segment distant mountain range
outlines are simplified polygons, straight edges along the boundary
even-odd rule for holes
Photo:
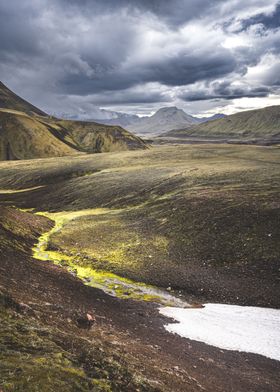
[[[19,97],[0,82],[0,160],[27,159],[101,152],[118,151],[134,149],[143,149],[148,147],[143,141],[126,130],[119,126],[112,126],[91,122],[64,120],[60,120],[50,116],[23,99]]]
[[[90,121],[75,121],[71,119],[65,119],[61,120],[53,116],[49,116],[41,110],[19,97],[0,82],[0,160],[25,159],[102,152],[117,151],[147,148],[147,144],[139,137],[133,135],[131,131],[148,138],[157,136],[169,139],[174,138],[198,140],[237,142],[243,143],[249,142],[280,143],[280,106],[273,106],[262,109],[247,111],[228,116],[218,114],[209,118],[200,118],[189,115],[176,107],[167,107],[159,109],[154,115],[143,117],[99,109],[98,115],[108,117],[102,120]]]
[[[127,128],[138,134],[147,135],[157,135],[165,131],[173,129],[178,129],[183,127],[187,127],[200,122],[198,119],[184,112],[183,110],[176,107],[165,107],[160,109],[153,115],[149,117],[142,117],[136,122],[129,124]]]
[[[189,115],[183,110],[174,106],[172,107],[165,107],[161,108],[154,114],[150,116],[139,117],[139,116],[99,109],[99,112],[97,112],[98,118],[93,118],[92,121],[110,125],[118,125],[124,127],[130,131],[142,136],[156,136],[166,131],[167,131],[189,127],[195,124],[199,124],[203,122],[209,121],[226,116],[223,114],[217,114],[211,117],[205,117],[201,118]],[[62,114],[62,117],[70,118],[66,116]]]
[[[160,109],[153,115],[149,117],[144,117],[140,118],[137,122],[129,124],[126,128],[132,131],[139,135],[154,136],[161,134],[162,132],[177,129],[190,127],[195,124],[199,124],[206,121],[211,121],[214,117],[206,118],[200,118],[192,116],[184,112],[183,110],[176,107],[165,107]],[[219,118],[224,115],[220,114],[213,117],[219,116]]]
[[[271,142],[280,142],[280,106],[271,106],[265,108],[241,112],[222,118],[189,127],[185,127],[180,130],[173,130],[163,134],[162,136],[168,137],[185,138],[195,138],[216,139],[239,140],[243,142],[255,140],[259,140]]]

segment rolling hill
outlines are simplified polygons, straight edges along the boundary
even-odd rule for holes
[[[56,129],[41,121],[37,117],[32,117],[25,113],[17,111],[13,111],[5,109],[0,109],[0,160],[29,159],[34,158],[51,157],[67,155],[71,155],[78,152],[73,142],[68,144],[64,141],[62,136],[57,138],[59,131]]]
[[[272,106],[261,109],[253,110],[238,113],[222,118],[179,130],[173,130],[162,135],[163,136],[185,138],[191,137],[191,138],[224,139],[233,139],[242,141],[259,140],[275,141],[280,140],[280,106]]]
[[[62,120],[47,116],[44,112],[18,97],[5,86],[1,82],[0,87],[0,160],[6,160],[27,159],[73,155],[84,153],[93,153],[128,150],[147,148],[147,145],[139,138],[119,126],[111,126],[90,122]]]
[[[130,133],[130,132],[119,126],[101,124],[93,122],[74,121],[66,120],[59,120],[54,122],[58,128],[63,129],[74,142],[78,149],[85,152],[90,153],[132,150],[147,148],[146,144],[138,137]]]

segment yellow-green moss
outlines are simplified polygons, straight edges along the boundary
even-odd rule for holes
[[[83,259],[75,254],[70,255],[57,251],[49,250],[48,247],[50,237],[61,230],[70,221],[80,217],[89,215],[94,216],[116,212],[106,209],[88,210],[53,213],[41,212],[37,214],[52,218],[55,223],[54,227],[48,232],[43,234],[39,239],[38,243],[33,249],[33,257],[44,261],[48,260],[57,265],[62,265],[78,277],[83,280],[85,284],[101,289],[107,293],[122,298],[129,298],[137,300],[160,303],[165,305],[186,306],[183,301],[165,291],[149,285],[119,276],[113,273],[107,271],[94,269],[88,262],[84,262]],[[96,259],[108,258],[111,262],[122,263],[125,256],[125,252],[127,249],[140,244],[139,239],[135,236],[134,242],[122,243],[114,250],[108,250],[107,254],[92,254]],[[167,241],[159,235],[151,240],[156,246],[167,247]]]

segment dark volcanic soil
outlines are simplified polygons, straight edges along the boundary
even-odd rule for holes
[[[280,264],[280,205],[279,200],[280,178],[280,162],[279,147],[216,145],[162,146],[143,151],[90,155],[79,157],[0,163],[0,190],[7,189],[6,193],[0,191],[0,204],[60,213],[87,210],[106,209],[104,214],[78,217],[64,225],[62,230],[51,237],[49,246],[63,253],[79,255],[86,262],[90,261],[94,267],[113,272],[119,275],[161,287],[169,287],[201,301],[280,308],[280,292],[279,278]],[[22,191],[9,194],[9,189]]]
[[[71,386],[58,389],[64,391],[97,391],[101,390],[130,391],[207,391],[220,392],[257,391],[280,391],[280,363],[257,355],[222,350],[173,335],[166,332],[162,326],[167,320],[160,316],[155,305],[119,299],[106,295],[101,291],[85,286],[82,282],[59,267],[54,266],[47,262],[41,262],[32,258],[30,248],[40,234],[50,228],[51,222],[44,218],[10,208],[2,207],[0,217],[0,232],[1,236],[0,255],[0,279],[1,291],[5,293],[5,298],[13,298],[14,302],[10,300],[4,303],[11,313],[11,320],[25,320],[42,328],[48,328],[55,331],[53,339],[67,353],[74,355],[77,366],[81,367],[89,377],[92,373],[92,365],[85,360],[84,349],[85,341],[87,347],[94,347],[97,343],[107,357],[112,354],[122,368],[145,379],[145,383],[138,384],[117,377],[111,367],[107,373],[109,378],[113,378],[112,390],[98,386],[85,389]],[[97,321],[90,331],[77,328],[76,319],[88,311],[94,312]],[[13,345],[4,339],[0,345],[13,351]],[[0,366],[0,386],[6,376],[5,369]],[[30,385],[26,391],[36,391],[31,378]],[[7,383],[4,391],[12,390]],[[14,378],[23,377],[15,373]],[[45,391],[51,390],[45,385]],[[23,302],[26,305],[15,305]],[[14,389],[20,392],[24,389]]]

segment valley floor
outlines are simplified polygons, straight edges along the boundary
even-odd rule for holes
[[[121,276],[161,287],[193,304],[208,301],[279,308],[279,208],[280,160],[278,147],[224,146],[203,146],[158,147],[150,150],[80,157],[1,163],[0,191],[0,260],[1,317],[3,326],[0,335],[0,384],[4,391],[57,391],[229,391],[278,391],[280,387],[280,362],[257,355],[220,349],[174,335],[163,329],[169,320],[159,313],[157,305],[151,302],[135,300],[132,293],[117,298],[86,284],[76,276],[80,267],[113,272]],[[48,250],[64,255],[59,264],[32,258],[32,249],[42,234],[50,231],[58,215],[63,221],[61,228],[49,238]],[[79,327],[79,320],[92,311],[97,319],[91,330]],[[69,261],[75,262],[76,274],[68,273],[65,267]],[[48,218],[34,213],[40,211],[47,212]]]

